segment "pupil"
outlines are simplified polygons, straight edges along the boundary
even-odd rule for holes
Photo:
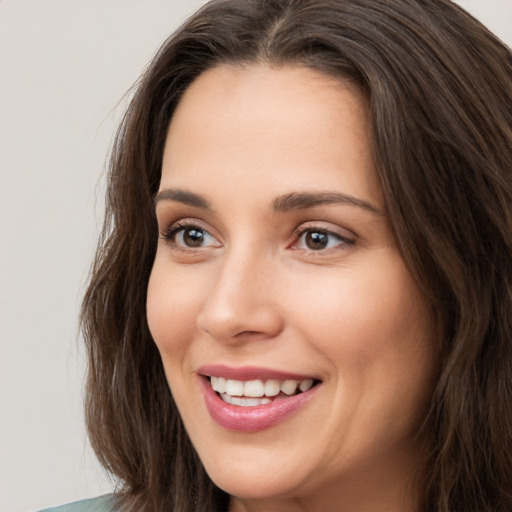
[[[322,249],[326,247],[328,243],[328,235],[324,233],[318,232],[311,232],[306,235],[306,244],[308,248],[317,250]]]
[[[195,229],[189,229],[185,231],[184,236],[184,240],[186,244],[186,245],[194,247],[200,246],[202,244],[204,237],[204,235],[202,231]]]

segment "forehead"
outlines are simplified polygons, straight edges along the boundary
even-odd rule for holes
[[[366,102],[356,87],[316,71],[302,67],[236,66],[223,65],[206,71],[195,80],[186,91],[175,112],[168,131],[163,163],[161,188],[168,186],[189,186],[190,181],[210,191],[218,187],[226,191],[226,179],[230,185],[243,182],[250,187],[258,187],[263,183],[283,189],[292,182],[298,182],[305,188],[326,190],[331,186],[346,187],[350,193],[366,196],[374,202],[380,202],[380,190],[374,165]],[[286,190],[275,190],[280,194]]]

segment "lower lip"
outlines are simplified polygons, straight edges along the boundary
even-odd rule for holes
[[[201,377],[202,387],[206,405],[211,417],[221,426],[229,430],[244,432],[254,432],[263,430],[279,424],[295,413],[304,406],[316,393],[320,385],[315,386],[306,392],[285,398],[276,399],[268,404],[246,407],[229,404],[223,401],[212,388],[208,379]]]

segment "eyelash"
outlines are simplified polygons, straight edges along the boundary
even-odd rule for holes
[[[303,250],[313,254],[322,254],[333,249],[332,247],[318,250],[310,249],[298,249],[294,247],[298,244],[302,236],[308,233],[315,234],[319,234],[326,235],[327,237],[336,239],[339,243],[337,244],[335,248],[341,248],[342,250],[348,248],[348,246],[354,245],[355,240],[345,237],[339,234],[328,229],[314,226],[305,226],[300,228],[295,231],[294,236],[295,240],[291,248],[297,250]]]
[[[205,233],[212,237],[212,235],[205,229],[198,224],[190,223],[186,223],[176,222],[168,227],[165,231],[161,237],[165,243],[171,245],[174,249],[181,250],[192,250],[197,249],[193,247],[189,247],[182,245],[178,244],[175,239],[177,234],[182,231],[191,230],[189,231],[196,230]],[[202,247],[198,247],[199,249]]]
[[[298,229],[294,232],[294,241],[289,247],[294,250],[299,250],[306,251],[313,254],[322,254],[333,249],[333,247],[325,248],[319,250],[303,248],[301,249],[296,247],[302,237],[308,233],[325,235],[330,239],[334,238],[339,242],[335,248],[345,249],[349,246],[354,245],[355,240],[343,236],[328,229],[312,226],[305,226]],[[165,243],[171,246],[174,250],[190,251],[207,248],[203,246],[193,247],[177,243],[175,239],[177,234],[182,231],[191,230],[197,230],[215,239],[206,229],[195,223],[188,223],[176,222],[167,228],[161,237]]]

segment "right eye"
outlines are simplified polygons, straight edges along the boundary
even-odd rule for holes
[[[165,242],[178,247],[187,249],[191,249],[207,247],[218,247],[221,245],[208,231],[201,227],[196,225],[190,224],[175,223],[164,233],[163,238]]]

